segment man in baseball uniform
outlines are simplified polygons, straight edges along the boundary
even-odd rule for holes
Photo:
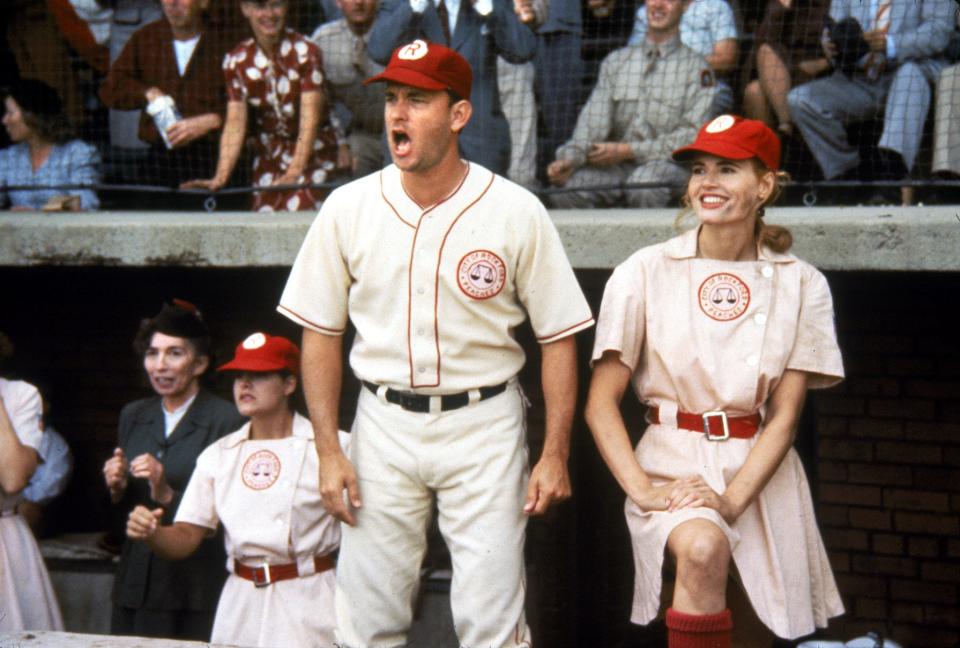
[[[393,165],[338,189],[326,200],[298,255],[278,309],[303,327],[303,378],[320,460],[321,489],[327,511],[344,521],[336,597],[339,642],[352,648],[405,646],[432,502],[437,501],[439,527],[452,556],[451,607],[460,644],[472,648],[532,645],[523,610],[525,516],[541,514],[571,493],[566,463],[576,396],[575,333],[592,325],[593,318],[566,257],[559,236],[541,203],[525,189],[459,156],[457,138],[471,116],[471,69],[464,58],[449,48],[419,40],[397,49],[384,72],[367,81],[386,81],[385,126]],[[546,426],[543,454],[528,476],[523,395],[515,377],[526,360],[512,333],[528,316],[541,347]],[[349,364],[362,383],[349,459],[341,450],[337,437],[338,404],[342,377],[342,335],[349,319],[357,330]]]

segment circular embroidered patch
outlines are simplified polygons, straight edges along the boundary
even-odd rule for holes
[[[261,490],[271,487],[278,479],[281,468],[280,460],[274,453],[268,450],[260,450],[249,456],[243,466],[241,473],[243,483],[248,487],[254,490]]]
[[[734,125],[735,121],[734,117],[728,114],[724,114],[717,117],[706,126],[705,131],[712,134],[722,132],[729,129]]]
[[[428,52],[428,47],[426,42],[420,39],[417,39],[403,47],[397,54],[398,59],[405,60],[417,60],[423,58]]]
[[[718,321],[729,321],[740,317],[747,309],[750,302],[750,292],[748,286],[737,276],[727,273],[717,273],[708,277],[700,286],[698,293],[700,309],[709,317]]]
[[[477,250],[469,253],[461,259],[458,268],[458,285],[463,292],[472,298],[480,300],[488,299],[498,294],[504,286],[506,277],[506,270],[504,262],[495,253],[485,250]]]

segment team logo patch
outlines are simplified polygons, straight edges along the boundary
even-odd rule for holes
[[[750,292],[748,286],[737,276],[727,273],[717,273],[708,277],[700,286],[698,293],[700,309],[709,317],[718,321],[729,321],[740,317],[748,308],[750,301]]]
[[[729,129],[734,125],[735,121],[734,117],[728,114],[724,114],[717,117],[706,126],[705,131],[712,134],[722,132]]]
[[[494,253],[486,250],[477,250],[467,254],[460,260],[458,268],[458,285],[463,292],[472,298],[480,300],[488,299],[498,294],[504,286],[506,277],[506,270],[505,265],[501,258]]]
[[[268,450],[260,450],[249,456],[243,466],[241,473],[243,483],[248,487],[254,490],[263,490],[272,486],[278,479],[281,468],[280,460],[274,453]]]
[[[428,47],[425,41],[417,39],[403,47],[397,54],[398,59],[411,61],[423,58],[428,52]]]

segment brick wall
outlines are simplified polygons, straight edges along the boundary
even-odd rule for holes
[[[849,380],[835,389],[811,394],[797,442],[814,487],[819,519],[848,611],[821,636],[847,639],[878,628],[910,648],[950,647],[960,639],[960,347],[956,322],[944,314],[960,294],[960,274],[830,273]],[[109,518],[99,470],[115,442],[117,414],[123,404],[148,393],[130,345],[139,318],[155,313],[164,297],[181,296],[202,305],[224,352],[251,330],[260,329],[297,336],[297,329],[273,311],[287,272],[284,268],[246,269],[0,268],[5,300],[0,325],[18,344],[15,370],[52,388],[55,425],[73,446],[78,464],[69,491],[55,510],[53,531],[91,531],[105,528]],[[530,523],[528,553],[531,564],[530,615],[540,647],[631,647],[661,645],[655,635],[628,625],[632,582],[632,560],[623,513],[623,495],[602,462],[584,425],[579,423],[574,432],[571,468],[576,496],[550,516]],[[519,334],[531,356],[523,379],[538,411],[537,350],[526,328]],[[597,307],[609,271],[578,272],[591,303]],[[585,383],[592,331],[579,336],[581,373]],[[635,434],[641,429],[639,408],[629,397],[624,407]],[[535,458],[543,423],[534,415],[531,434]],[[355,389],[348,382],[343,422],[348,423]]]
[[[817,442],[816,463],[820,522],[849,614],[831,627],[833,635],[851,637],[872,629],[881,629],[908,647],[953,646],[960,638],[960,421],[960,345],[956,320],[946,314],[960,293],[960,277],[953,275],[863,273],[834,274],[830,277],[837,305],[840,336],[849,378],[844,384],[819,396],[815,402]]]

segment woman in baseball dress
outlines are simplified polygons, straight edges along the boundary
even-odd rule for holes
[[[674,152],[673,159],[691,165],[685,201],[700,221],[697,227],[668,241],[639,250],[616,268],[606,287],[598,322],[586,417],[602,455],[627,496],[625,510],[636,565],[632,622],[645,625],[659,615],[664,557],[674,585],[666,620],[670,648],[725,647],[734,639],[750,647],[770,645],[771,635],[795,639],[844,611],[815,520],[808,483],[793,442],[807,389],[828,387],[843,379],[843,366],[835,335],[832,300],[824,275],[788,252],[792,239],[787,229],[764,223],[764,208],[776,198],[781,184],[779,140],[763,123],[723,114],[701,128],[695,142]],[[647,408],[648,426],[634,451],[618,406],[629,384]],[[727,594],[732,601],[745,598],[744,614],[732,619]]]

